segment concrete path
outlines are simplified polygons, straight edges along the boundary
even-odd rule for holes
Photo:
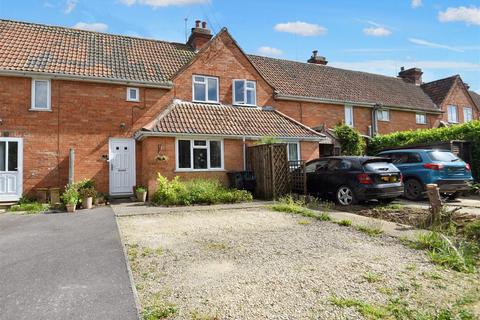
[[[460,198],[454,202],[445,202],[445,206],[448,210],[452,210],[457,208],[461,208],[459,212],[476,215],[480,216],[480,199],[474,198]],[[399,199],[395,202],[403,205],[414,208],[429,209],[430,205],[428,201],[410,201],[406,199]]]
[[[34,319],[38,320],[73,319],[107,319],[123,320],[138,319],[134,296],[131,286],[124,254],[113,212],[110,207],[102,207],[91,210],[85,210],[72,214],[65,213],[55,214],[23,215],[0,214],[0,319]]]

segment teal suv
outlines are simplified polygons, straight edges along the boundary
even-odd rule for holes
[[[414,200],[419,200],[423,198],[425,193],[425,186],[428,184],[436,184],[440,187],[440,192],[449,198],[455,198],[462,194],[464,191],[469,190],[473,181],[470,166],[451,152],[444,150],[420,149],[401,149],[380,152],[378,156],[390,158],[392,162],[402,173],[404,181],[404,194],[407,199]]]

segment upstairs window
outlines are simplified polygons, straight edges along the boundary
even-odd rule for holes
[[[382,109],[384,110],[377,110],[377,119],[380,121],[388,121],[390,120],[389,115],[389,110]]]
[[[458,123],[458,119],[457,108],[455,105],[449,105],[447,110],[448,112],[448,122],[451,123]]]
[[[416,116],[416,123],[419,124],[426,124],[426,114],[422,113],[417,113]]]
[[[464,107],[463,109],[464,113],[464,122],[469,122],[473,120],[473,117],[472,108],[468,107]]]
[[[51,111],[51,87],[50,80],[42,79],[32,79],[31,105],[31,110],[42,111]]]
[[[233,80],[233,105],[243,105],[256,106],[256,82],[247,80]]]
[[[136,88],[131,87],[127,88],[127,101],[137,102],[140,100],[139,97],[139,88]]]
[[[219,93],[218,84],[218,78],[214,77],[194,75],[193,78],[193,101],[198,102],[202,102],[219,103],[219,98],[218,91]]]
[[[353,107],[349,105],[346,105],[345,108],[345,125],[352,127],[354,126],[353,117]]]

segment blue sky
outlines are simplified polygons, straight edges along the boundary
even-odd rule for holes
[[[317,49],[320,55],[326,56],[330,66],[366,71],[394,76],[401,67],[421,67],[424,72],[424,80],[429,81],[459,73],[472,89],[480,93],[480,0],[356,0],[316,1],[298,0],[294,1],[252,0],[232,1],[220,0],[27,0],[18,1],[0,0],[0,18],[97,30],[113,33],[181,42],[185,42],[185,18],[190,29],[196,19],[206,20],[210,28],[216,33],[225,25],[246,52],[302,61],[307,61],[313,49]]]

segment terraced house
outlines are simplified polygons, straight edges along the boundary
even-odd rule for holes
[[[420,69],[403,70],[398,78],[332,68],[316,53],[305,63],[268,58],[245,54],[225,28],[213,37],[205,22],[197,21],[187,43],[175,43],[12,21],[0,20],[0,202],[13,200],[40,187],[64,186],[68,182],[70,149],[75,151],[74,177],[95,179],[99,190],[112,195],[130,195],[134,185],[145,185],[154,190],[157,171],[170,178],[177,175],[187,178],[210,177],[226,181],[226,171],[243,169],[245,165],[245,147],[264,136],[272,136],[287,142],[289,160],[314,158],[319,156],[319,147],[332,146],[327,130],[342,121],[367,135],[401,130],[436,126],[444,111],[422,90]]]

